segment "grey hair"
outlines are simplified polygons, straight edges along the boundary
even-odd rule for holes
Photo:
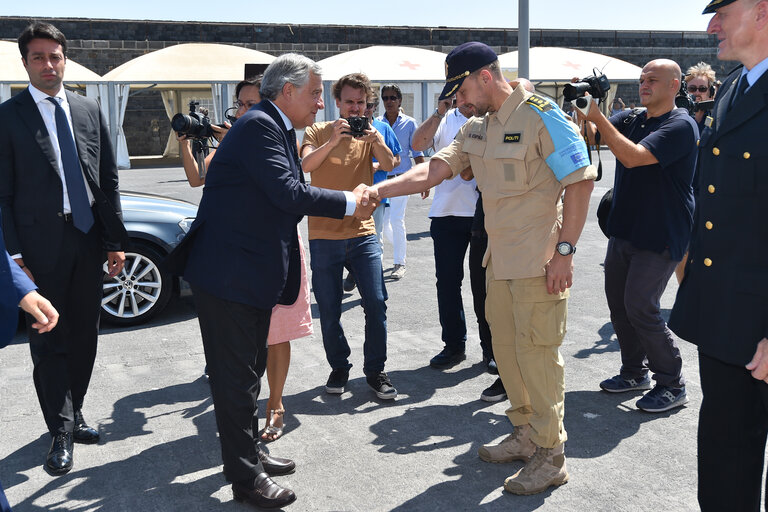
[[[286,83],[290,83],[299,88],[307,84],[311,74],[320,75],[322,70],[317,63],[303,55],[292,53],[288,53],[278,57],[268,66],[263,75],[260,92],[262,98],[274,101],[281,93],[283,88]]]

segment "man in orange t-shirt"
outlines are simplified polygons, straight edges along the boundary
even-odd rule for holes
[[[351,269],[359,289],[366,318],[363,369],[369,385],[381,399],[393,399],[398,394],[384,371],[386,356],[386,291],[383,277],[380,246],[376,236],[374,220],[336,219],[309,216],[309,233],[313,289],[320,313],[321,328],[326,356],[332,370],[326,385],[326,392],[333,394],[342,394],[349,377],[349,362],[350,348],[341,325],[342,275],[345,264]],[[354,73],[341,78],[332,87],[341,118],[331,122],[316,123],[306,130],[301,150],[303,171],[311,173],[313,186],[347,191],[351,182],[373,185],[373,170],[372,157],[376,158],[382,170],[391,170],[394,166],[394,157],[378,130],[368,125],[361,132],[354,132],[352,126],[363,120],[367,101],[372,94],[370,82],[364,74]]]

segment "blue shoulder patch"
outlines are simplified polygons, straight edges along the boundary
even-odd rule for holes
[[[590,164],[589,155],[586,144],[574,124],[568,119],[563,111],[549,100],[533,94],[526,102],[541,118],[554,144],[554,151],[546,158],[546,162],[555,175],[559,182],[573,172]]]

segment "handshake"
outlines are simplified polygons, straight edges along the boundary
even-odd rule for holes
[[[369,219],[380,203],[379,198],[378,190],[375,186],[371,187],[364,184],[360,184],[351,192],[354,194],[356,202],[356,207],[354,213],[354,217],[363,220]]]

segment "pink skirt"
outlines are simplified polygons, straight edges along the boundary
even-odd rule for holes
[[[304,337],[313,334],[313,329],[310,305],[310,294],[305,262],[305,252],[300,232],[298,236],[301,265],[301,278],[299,294],[295,303],[291,305],[277,305],[273,307],[268,337],[268,345],[278,344]]]

